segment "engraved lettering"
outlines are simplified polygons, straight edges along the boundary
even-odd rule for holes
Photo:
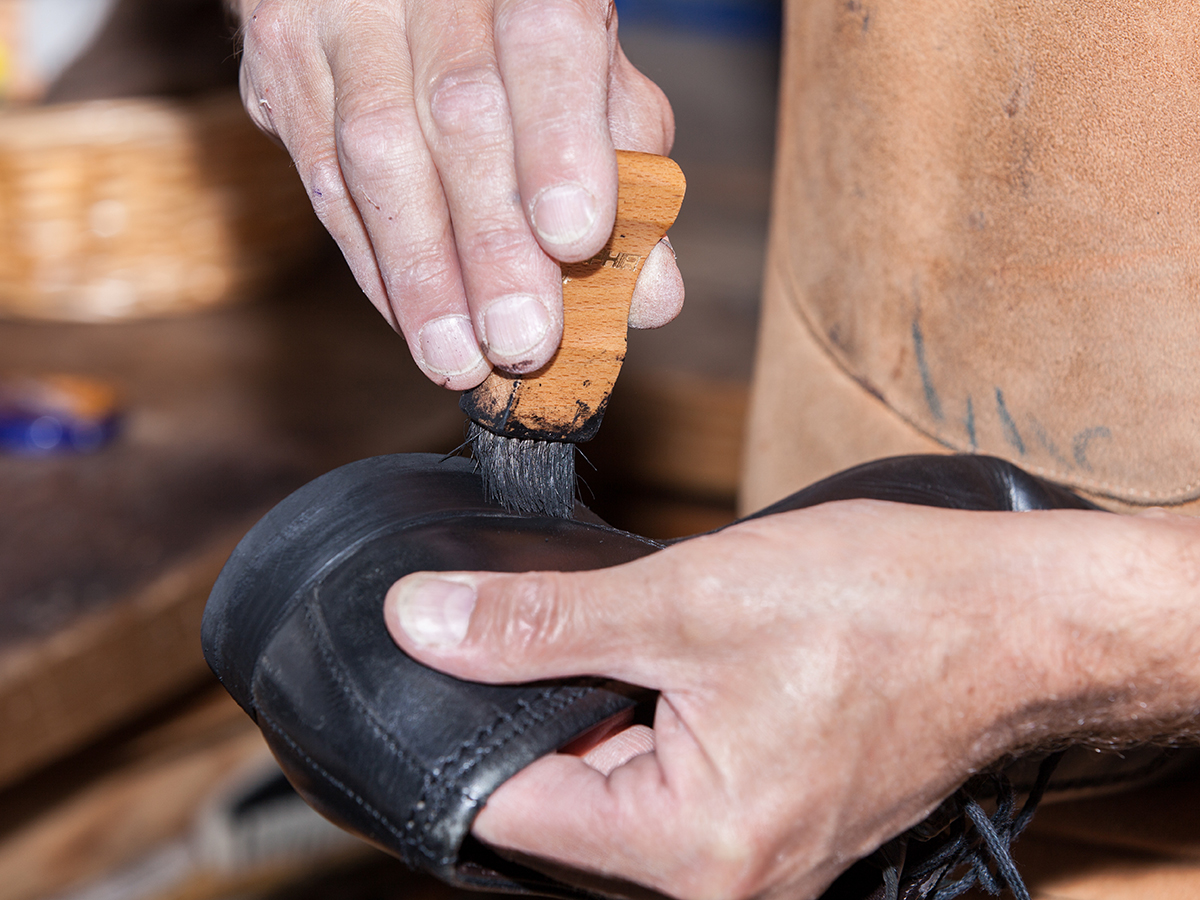
[[[588,260],[588,264],[603,267],[607,266],[616,269],[636,269],[641,263],[643,257],[639,255],[625,252],[609,253],[602,252]]]

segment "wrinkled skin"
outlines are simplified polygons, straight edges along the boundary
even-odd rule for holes
[[[542,366],[558,347],[562,326],[560,262],[583,261],[601,250],[613,227],[616,199],[615,148],[666,154],[673,140],[673,118],[664,94],[632,66],[619,48],[614,8],[602,0],[236,0],[243,26],[242,96],[253,120],[288,149],[318,215],[340,246],[361,287],[386,319],[403,334],[419,367],[435,382],[459,391],[479,384],[494,365],[519,374]],[[661,243],[648,258],[629,317],[635,327],[656,327],[675,317],[684,294],[672,250]]]
[[[474,833],[492,844],[587,871],[640,883],[681,898],[815,897],[848,865],[923,818],[973,772],[1008,753],[1067,738],[1104,745],[1192,733],[1200,685],[1200,523],[1175,516],[1122,517],[1097,512],[977,513],[854,500],[748,522],[615,568],[591,573],[474,574],[418,573],[401,580],[388,594],[388,629],[407,653],[459,677],[502,683],[594,673],[661,690],[653,731],[638,725],[579,758],[561,754],[541,759],[501,786],[477,818]]]
[[[461,677],[502,682],[597,673],[662,691],[653,730],[634,726],[578,757],[560,754],[539,760],[498,789],[475,821],[475,834],[501,848],[653,887],[680,898],[815,897],[846,865],[919,820],[971,772],[1013,750],[1065,738],[1111,744],[1164,736],[1191,737],[1200,696],[1200,536],[1196,522],[1163,515],[1130,518],[1076,511],[1014,514],[967,513],[855,501],[749,522],[612,569],[594,573],[414,574],[389,591],[385,619],[398,644],[418,659]],[[621,55],[610,3],[588,0],[235,0],[244,24],[243,94],[254,121],[287,146],[309,195],[373,304],[405,336],[416,362],[432,380],[455,390],[473,387],[496,365],[517,373],[540,367],[556,348],[562,322],[558,263],[588,259],[608,237],[615,205],[615,147],[666,153],[674,130],[666,98]],[[678,311],[683,291],[671,252],[661,245],[647,262],[630,312],[633,325],[661,325]]]

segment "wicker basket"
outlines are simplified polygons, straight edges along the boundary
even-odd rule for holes
[[[101,101],[0,112],[0,316],[77,321],[99,321],[174,314],[220,306],[254,294],[272,275],[288,267],[313,247],[319,228],[289,158],[250,124],[235,93],[190,101],[143,99]]]

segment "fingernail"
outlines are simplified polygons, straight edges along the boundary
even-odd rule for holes
[[[518,357],[530,351],[541,342],[550,326],[550,315],[545,306],[533,297],[525,295],[511,295],[495,301],[486,309],[483,318],[486,345],[490,351],[505,357]]]
[[[483,358],[469,318],[461,315],[451,315],[432,320],[422,328],[418,340],[426,367],[439,374],[450,376],[467,372],[479,366]]]
[[[586,236],[593,227],[597,214],[596,200],[591,193],[578,184],[565,184],[544,189],[534,200],[531,217],[536,231],[543,240],[555,244],[570,244]]]
[[[473,585],[434,577],[416,579],[402,586],[395,600],[397,620],[403,631],[418,645],[429,647],[452,647],[460,643],[466,635],[476,600],[476,593]]]

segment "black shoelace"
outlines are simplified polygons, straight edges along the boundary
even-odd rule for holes
[[[1000,773],[978,776],[959,789],[930,819],[891,842],[880,850],[876,858],[883,869],[884,900],[953,900],[976,885],[991,895],[999,895],[1007,888],[1017,900],[1030,900],[1030,895],[1012,858],[1011,847],[1030,822],[1052,774],[1062,756],[1062,752],[1048,755],[1040,765],[1037,778],[1024,803],[1017,810],[1015,789],[1009,779]],[[914,842],[929,842],[935,837],[943,840],[939,847],[926,855],[915,852]],[[989,815],[979,800],[995,798],[995,811]]]

